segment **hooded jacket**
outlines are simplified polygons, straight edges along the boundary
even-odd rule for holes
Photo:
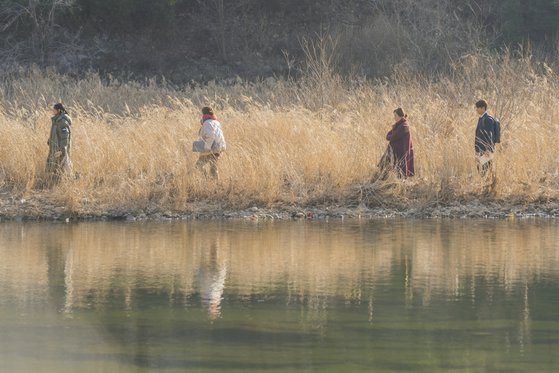
[[[71,119],[66,113],[62,113],[51,118],[52,122],[50,134],[48,142],[49,148],[49,153],[53,154],[57,152],[61,152],[65,147],[69,155],[71,144]]]

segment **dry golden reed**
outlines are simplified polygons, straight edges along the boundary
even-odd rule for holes
[[[484,181],[477,175],[473,149],[474,132],[477,119],[472,104],[481,97],[489,100],[491,110],[502,122],[502,141],[496,157],[498,183],[493,198],[500,200],[530,201],[558,198],[559,168],[556,137],[559,127],[559,78],[552,69],[529,58],[504,56],[465,56],[448,76],[428,79],[397,68],[391,78],[380,81],[341,78],[330,73],[325,81],[302,78],[299,82],[271,79],[250,83],[237,80],[200,86],[173,87],[163,82],[122,82],[115,79],[104,80],[93,73],[78,79],[50,72],[28,71],[1,82],[0,147],[0,188],[19,196],[38,196],[59,203],[76,212],[99,211],[105,209],[141,210],[153,206],[163,209],[187,210],[193,202],[206,201],[230,207],[245,207],[255,203],[270,206],[293,204],[354,203],[414,205],[478,198],[484,191]],[[409,114],[415,147],[417,176],[404,182],[375,180],[376,165],[387,144],[385,136],[392,123],[392,110],[401,105]],[[73,119],[72,157],[78,178],[68,178],[52,189],[43,188],[51,105],[58,101],[65,102]],[[220,160],[220,179],[217,183],[204,179],[195,169],[196,155],[190,152],[191,142],[197,138],[200,106],[209,104],[215,107],[225,133],[229,149]]]

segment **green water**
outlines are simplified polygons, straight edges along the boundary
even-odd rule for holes
[[[291,223],[199,223],[129,224],[101,223],[81,224],[0,224],[0,372],[437,372],[559,372],[559,221],[379,221],[375,222]]]

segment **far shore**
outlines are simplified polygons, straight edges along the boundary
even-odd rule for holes
[[[90,209],[83,208],[77,211],[73,211],[62,205],[54,204],[38,197],[29,199],[8,197],[4,194],[0,199],[0,222],[13,221],[60,221],[64,222],[87,221],[160,221],[189,220],[232,220],[265,221],[316,220],[320,221],[333,220],[360,219],[364,220],[381,219],[507,219],[539,218],[559,219],[559,201],[541,201],[525,203],[477,199],[444,203],[431,203],[427,205],[411,202],[409,206],[369,206],[361,205],[345,206],[340,204],[287,205],[267,206],[251,205],[247,207],[233,207],[205,201],[190,202],[184,209],[168,209],[156,205],[140,208],[99,207]]]

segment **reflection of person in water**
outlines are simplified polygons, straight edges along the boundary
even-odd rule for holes
[[[221,313],[221,303],[224,290],[227,271],[227,266],[225,261],[219,255],[220,251],[216,242],[211,248],[207,260],[203,260],[201,264],[198,272],[200,288],[200,293],[202,305],[208,309],[210,319],[214,320],[220,317]]]

